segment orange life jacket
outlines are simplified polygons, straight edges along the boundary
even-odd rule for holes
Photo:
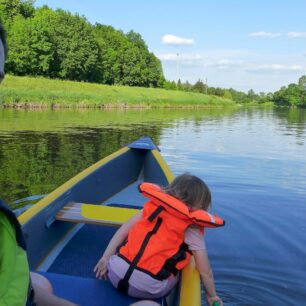
[[[184,242],[184,237],[187,227],[191,225],[196,225],[204,229],[204,227],[217,227],[222,226],[226,223],[220,218],[202,210],[189,211],[188,206],[184,203],[176,198],[163,192],[159,186],[149,183],[144,183],[139,186],[140,192],[150,200],[144,206],[142,219],[135,224],[129,233],[126,242],[119,248],[118,255],[131,265],[130,266],[125,276],[118,284],[118,289],[126,292],[128,288],[128,281],[135,268],[148,274],[157,279],[163,280],[169,277],[171,273],[175,275],[188,264],[191,256],[187,246]]]

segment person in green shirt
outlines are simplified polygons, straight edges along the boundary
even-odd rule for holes
[[[27,258],[25,245],[20,224],[14,214],[4,202],[0,200],[0,285],[0,305],[17,306],[35,306],[74,306],[74,304],[58,297],[53,294],[51,284],[46,278],[39,274],[35,273],[30,273]]]
[[[27,299],[29,287],[29,269],[26,255],[24,242],[12,222],[13,216],[5,209],[4,204],[0,202],[0,276],[0,305],[25,305]]]
[[[7,52],[7,48],[5,36],[5,32],[0,19],[0,84],[4,77],[4,65],[5,59]]]

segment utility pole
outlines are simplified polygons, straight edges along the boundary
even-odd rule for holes
[[[177,53],[177,60],[176,67],[177,81],[178,83],[179,77],[179,53]]]
[[[207,82],[207,78],[205,79],[206,87],[205,85],[206,91],[206,96],[207,94],[208,86]]]

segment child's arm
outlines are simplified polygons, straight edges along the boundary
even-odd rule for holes
[[[195,261],[196,267],[200,274],[205,290],[207,299],[209,306],[211,306],[214,301],[219,302],[220,306],[224,305],[223,304],[222,300],[217,296],[215,288],[213,276],[208,257],[207,251],[205,250],[194,250],[196,251],[192,251]]]
[[[100,279],[104,278],[105,280],[107,273],[107,264],[110,257],[110,256],[115,254],[117,250],[118,246],[120,246],[128,235],[129,232],[132,227],[141,219],[142,215],[142,211],[140,211],[128,221],[121,226],[114,235],[105,250],[103,255],[95,266],[94,271],[96,273],[96,277]]]

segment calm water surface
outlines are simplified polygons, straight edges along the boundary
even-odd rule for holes
[[[217,289],[226,305],[306,305],[306,112],[302,110],[270,109],[233,109],[229,110],[177,111],[137,111],[119,112],[81,111],[51,111],[35,112],[0,110],[0,195],[15,208],[26,203],[15,201],[29,196],[46,194],[74,175],[94,162],[116,150],[123,145],[143,135],[149,135],[160,147],[163,155],[176,175],[188,170],[202,178],[211,186],[213,197],[213,210],[227,221],[225,228],[206,230],[206,240],[214,272]]]

